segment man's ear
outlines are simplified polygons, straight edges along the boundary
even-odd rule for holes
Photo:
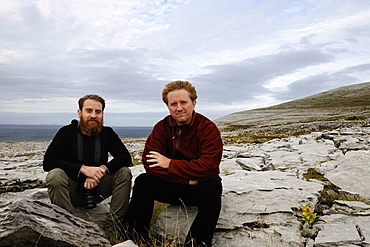
[[[193,106],[195,107],[197,102],[196,101],[195,99],[193,102]]]
[[[81,115],[82,113],[80,109],[78,109],[77,112],[78,115],[81,119]]]

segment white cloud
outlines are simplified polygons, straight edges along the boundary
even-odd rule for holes
[[[370,28],[370,2],[361,0],[305,1],[280,0],[272,1],[206,0],[202,1],[189,0],[157,1],[136,0],[78,1],[20,0],[0,1],[0,96],[1,112],[38,113],[75,112],[78,98],[88,93],[100,93],[107,101],[107,111],[130,115],[131,120],[124,121],[115,115],[116,125],[138,122],[143,123],[142,117],[132,114],[142,114],[152,121],[167,109],[161,101],[161,91],[164,85],[170,81],[180,79],[190,80],[198,89],[199,95],[197,109],[209,116],[218,117],[233,112],[272,105],[345,85],[369,81],[370,72],[367,66],[370,62],[368,39]],[[58,118],[53,118],[59,125]],[[148,112],[155,114],[149,117]]]

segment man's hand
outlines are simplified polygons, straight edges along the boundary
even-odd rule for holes
[[[87,189],[92,189],[98,185],[100,183],[91,178],[87,178],[84,183],[84,188]]]
[[[105,175],[107,169],[102,166],[98,167],[87,166],[83,166],[80,171],[81,173],[85,175],[89,178],[93,179],[95,182],[99,183],[101,178]]]
[[[189,185],[192,185],[197,186],[199,184],[199,180],[189,180]]]
[[[151,167],[161,167],[167,169],[169,168],[169,166],[171,159],[170,159],[155,151],[150,151],[149,154],[146,155],[147,158],[151,158],[146,161],[154,164],[148,166]]]

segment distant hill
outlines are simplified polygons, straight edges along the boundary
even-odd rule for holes
[[[300,99],[269,107],[233,113],[215,120],[214,121],[218,126],[225,136],[242,136],[255,135],[251,140],[254,141],[261,135],[261,141],[268,140],[275,136],[280,137],[291,135],[297,135],[318,130],[357,125],[367,125],[370,118],[370,82],[342,87]]]

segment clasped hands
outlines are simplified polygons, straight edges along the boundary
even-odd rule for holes
[[[171,159],[170,159],[155,151],[149,151],[149,154],[146,155],[147,159],[148,157],[147,162],[152,163],[154,164],[150,165],[148,166],[150,167],[161,167],[168,170]],[[198,185],[199,181],[194,179],[195,180],[189,180],[189,185]]]
[[[92,189],[98,185],[101,179],[106,173],[107,171],[105,167],[103,166],[98,167],[88,166],[83,166],[80,171],[83,174],[87,176],[87,177],[84,184],[84,188],[88,189]]]

